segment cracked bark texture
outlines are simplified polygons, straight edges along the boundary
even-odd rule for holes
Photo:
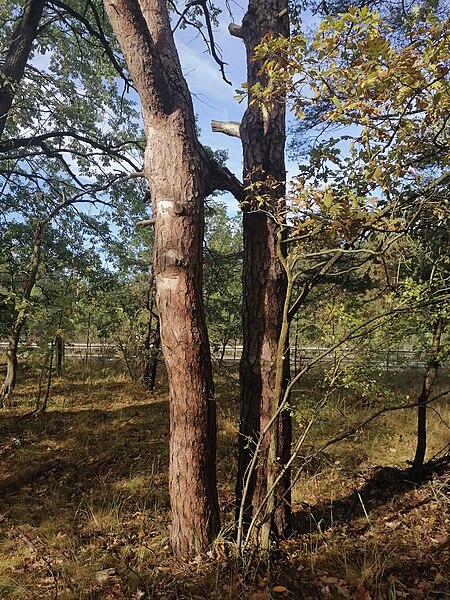
[[[243,498],[244,483],[257,439],[273,414],[273,401],[275,390],[276,358],[287,282],[286,274],[278,257],[276,248],[277,218],[285,193],[285,107],[280,103],[264,121],[258,106],[248,106],[240,128],[244,158],[244,177],[246,185],[271,175],[279,184],[276,189],[267,190],[271,198],[265,207],[257,207],[249,196],[243,205],[244,259],[243,288],[244,292],[243,317],[243,355],[240,367],[241,389],[241,405],[238,470],[236,493],[238,512]],[[250,87],[262,78],[259,73],[262,63],[252,60],[254,48],[266,33],[289,36],[289,21],[286,0],[250,0],[241,31],[247,54],[247,81]],[[267,463],[270,434],[263,441],[257,468],[251,477],[248,494],[244,500],[244,528],[248,525],[267,492]],[[290,526],[290,498],[289,487],[290,475],[288,471],[277,491],[277,510],[271,517],[273,533],[279,537],[288,534]],[[284,410],[277,426],[279,431],[277,454],[281,464],[286,464],[290,453],[291,427],[289,414]],[[289,370],[289,361],[286,353],[285,368],[285,380]]]
[[[172,513],[171,541],[175,556],[188,557],[206,548],[220,528],[216,483],[215,458],[216,419],[210,353],[202,301],[202,269],[203,201],[210,191],[208,184],[211,180],[206,159],[196,137],[194,112],[173,39],[165,0],[105,0],[105,6],[141,100],[147,143],[145,155],[145,172],[150,185],[153,213],[155,218],[154,267],[157,306],[160,317],[161,343],[169,379],[170,433],[169,489]]]

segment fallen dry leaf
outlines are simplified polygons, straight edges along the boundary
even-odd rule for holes
[[[288,591],[289,590],[285,587],[280,585],[276,586],[275,585],[272,589],[273,592],[278,593],[283,593]]]

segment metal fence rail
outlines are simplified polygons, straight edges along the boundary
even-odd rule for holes
[[[323,355],[317,364],[328,365],[337,362],[344,364],[353,364],[362,358],[356,351],[344,348],[332,351],[328,348],[319,346],[297,347],[291,347],[291,363],[296,371],[303,366]],[[383,350],[370,359],[377,367],[388,371],[404,367],[423,367],[424,363],[418,352],[408,349],[400,348]],[[124,355],[116,345],[96,342],[90,343],[77,343],[65,342],[64,353],[66,358],[120,358]],[[223,358],[227,363],[238,362],[242,355],[242,345],[238,344],[225,346]],[[34,343],[28,344],[24,343],[19,346],[19,355],[25,356],[37,350],[39,346]],[[222,348],[217,345],[212,345],[211,350],[212,355],[216,360],[222,357]],[[8,344],[4,341],[0,341],[0,354],[6,351]]]
[[[108,344],[94,343],[90,344],[82,343],[66,343],[64,345],[64,353],[66,357],[72,357],[81,358],[87,356],[94,357],[114,357],[119,355],[119,352],[116,346]],[[19,344],[19,355],[25,355],[36,351],[40,346],[35,343],[29,344]],[[0,342],[0,351],[6,351],[8,344],[7,342]],[[48,344],[48,348],[50,348],[51,344]]]

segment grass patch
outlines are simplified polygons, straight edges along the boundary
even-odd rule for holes
[[[13,405],[3,412],[0,423],[0,483],[0,598],[55,599],[229,598],[263,600],[271,598],[445,598],[450,592],[450,472],[435,473],[420,489],[404,483],[400,471],[413,456],[415,435],[415,410],[385,414],[370,425],[314,457],[304,469],[293,491],[295,533],[269,561],[241,561],[233,555],[232,530],[239,406],[236,373],[217,373],[219,494],[222,511],[223,532],[207,554],[183,565],[171,558],[168,536],[170,510],[167,489],[168,449],[168,406],[164,378],[154,394],[128,381],[122,372],[95,375],[84,381],[75,363],[54,383],[47,414],[24,417],[33,408],[37,391],[37,374],[31,369],[23,371]],[[377,398],[362,399],[339,393],[317,414],[301,454],[306,456],[336,434],[364,420],[377,405]],[[442,400],[429,411],[430,456],[449,443],[450,407]],[[421,385],[421,373],[407,373],[385,384],[390,385],[395,403],[416,397]],[[303,399],[303,420],[313,415],[315,398],[320,392],[320,376],[304,381],[293,397]],[[443,378],[441,390],[449,383]]]

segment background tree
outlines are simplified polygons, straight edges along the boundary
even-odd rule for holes
[[[215,354],[219,356],[219,363],[223,362],[226,346],[237,338],[241,339],[242,324],[241,319],[242,289],[241,275],[242,271],[242,243],[240,223],[237,218],[229,218],[226,211],[226,207],[218,201],[206,206],[204,291],[206,316],[211,344],[215,350]]]
[[[28,247],[29,259],[24,287],[17,302],[17,314],[9,336],[7,372],[1,391],[2,399],[12,395],[16,380],[17,349],[21,333],[30,308],[30,300],[37,277],[47,228],[56,220],[67,222],[68,215],[90,226],[93,235],[107,236],[108,222],[112,219],[105,207],[115,205],[116,222],[124,218],[124,212],[120,213],[121,198],[108,187],[118,178],[138,175],[140,134],[132,102],[123,97],[117,78],[119,74],[127,85],[126,76],[112,46],[113,41],[106,22],[92,2],[83,13],[77,4],[41,3],[28,2],[18,7],[12,3],[3,4],[0,15],[3,25],[1,35],[5,54],[2,62],[3,82],[0,98],[5,111],[1,120],[0,172],[3,220],[11,233],[18,230],[16,223],[23,223],[34,231]],[[112,160],[120,173],[105,172]],[[87,214],[93,205],[96,216]],[[91,60],[82,60],[88,52]]]

